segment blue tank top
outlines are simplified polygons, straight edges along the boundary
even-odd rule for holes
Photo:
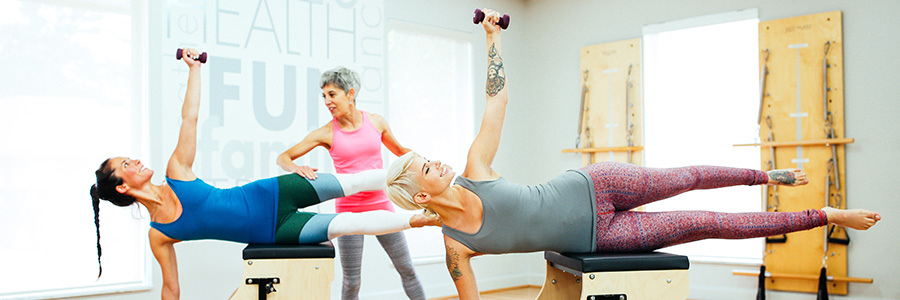
[[[181,181],[166,177],[167,182],[181,202],[183,210],[179,218],[170,223],[150,222],[151,227],[171,238],[184,241],[189,240],[212,239],[248,243],[274,244],[275,233],[278,198],[279,193],[277,177],[258,180],[244,185],[226,189],[215,188],[198,178],[192,181]]]

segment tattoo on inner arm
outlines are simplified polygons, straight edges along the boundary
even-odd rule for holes
[[[769,177],[779,183],[784,184],[790,185],[795,183],[796,179],[793,172],[785,170],[778,170],[769,172]]]
[[[505,86],[505,72],[502,59],[497,50],[495,44],[492,44],[488,56],[489,60],[488,65],[488,69],[486,89],[487,94],[492,97],[497,95]]]
[[[451,247],[447,246],[446,249],[446,262],[450,275],[454,282],[459,280],[461,278],[462,274],[459,268],[459,255],[456,250]]]

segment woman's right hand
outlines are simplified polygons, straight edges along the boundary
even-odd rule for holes
[[[200,55],[200,52],[198,50],[191,48],[183,48],[182,50],[183,52],[182,59],[188,66],[192,68],[195,67],[199,67],[202,63],[198,60],[193,59],[193,57],[196,57]]]
[[[296,166],[296,165],[286,170],[293,173],[296,173],[303,177],[311,180],[315,180],[317,178],[317,174],[315,172],[319,170],[317,168],[313,168],[309,166],[303,165],[305,166]]]

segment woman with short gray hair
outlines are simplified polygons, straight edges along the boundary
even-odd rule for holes
[[[313,131],[297,144],[278,156],[276,163],[286,171],[296,173],[308,179],[317,179],[317,169],[307,165],[298,166],[293,161],[319,146],[327,148],[333,160],[336,174],[350,174],[375,169],[384,169],[381,154],[382,144],[395,155],[399,156],[411,151],[396,140],[386,120],[380,115],[359,110],[356,106],[360,91],[360,81],[358,73],[343,67],[337,67],[322,74],[320,82],[324,103],[334,119]],[[405,292],[410,299],[425,299],[423,288],[416,275],[411,260],[405,236],[400,232],[375,236],[390,257],[401,278]],[[361,279],[360,271],[363,248],[363,235],[351,235],[337,238],[343,273],[342,299],[358,299]],[[337,212],[395,211],[393,206],[383,191],[370,191],[336,199],[335,206]]]

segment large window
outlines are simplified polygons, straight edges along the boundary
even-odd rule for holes
[[[760,169],[758,148],[736,147],[731,145],[756,140],[758,136],[757,118],[759,101],[758,36],[758,22],[756,9],[741,11],[652,25],[644,27],[645,107],[645,127],[646,165],[654,167],[675,167],[687,165],[716,165]],[[740,186],[712,190],[694,191],[648,205],[648,211],[691,210],[707,210],[725,212],[748,212],[761,210],[759,187]],[[761,239],[745,240],[708,240],[671,247],[668,251],[699,257],[710,257],[716,260],[731,259],[758,262],[763,251]]]
[[[128,1],[26,1],[8,0],[0,2],[0,81],[3,87],[0,91],[0,175],[0,227],[0,257],[4,257],[3,270],[0,274],[0,298],[47,298],[150,288],[145,223],[139,218],[147,212],[117,207],[102,200],[100,211],[100,231],[103,254],[103,276],[98,279],[98,267],[95,224],[89,188],[95,181],[94,171],[104,159],[114,156],[143,157],[142,100],[139,75],[141,66],[133,63],[140,54],[132,50],[138,39],[132,34],[141,27],[133,16]]]
[[[388,36],[388,66],[389,86],[387,108],[393,132],[404,145],[429,159],[437,159],[460,172],[465,167],[467,150],[473,139],[472,76],[471,46],[467,35],[451,31],[393,21]],[[444,251],[440,227],[407,230],[408,240],[420,241],[409,246],[412,258],[443,257]]]

